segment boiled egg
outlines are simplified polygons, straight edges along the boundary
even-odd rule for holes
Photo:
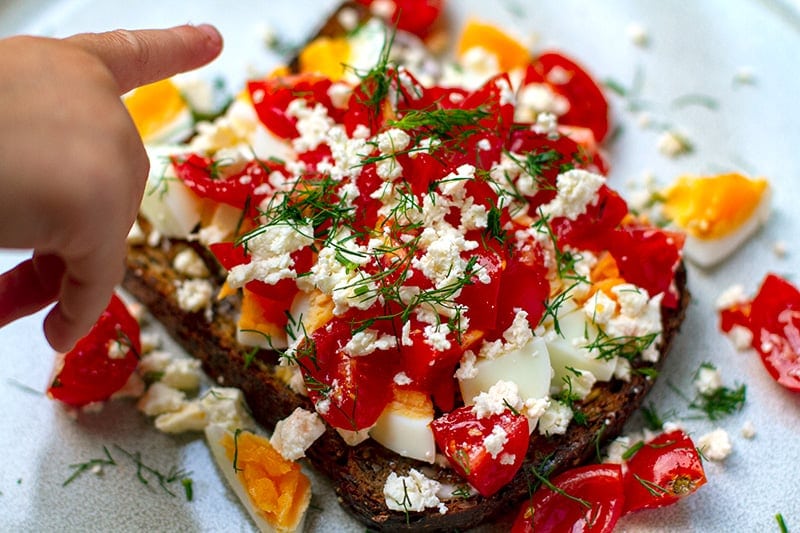
[[[574,369],[584,372],[589,372],[600,381],[609,381],[613,375],[616,364],[615,358],[606,359],[597,357],[585,346],[598,338],[599,333],[596,326],[587,318],[582,310],[578,309],[565,314],[558,319],[558,328],[560,332],[547,341],[547,349],[550,356],[550,362],[554,370],[552,385],[560,389],[567,379],[571,379],[574,374]]]
[[[206,439],[215,461],[228,483],[244,506],[261,532],[287,532],[302,531],[305,514],[311,500],[311,483],[297,463],[284,459],[266,438],[246,431],[233,433],[221,425],[211,424],[205,428]]]
[[[684,249],[686,256],[701,267],[710,267],[722,261],[737,249],[763,225],[769,216],[771,191],[768,182],[763,179],[751,179],[737,173],[730,173],[704,177],[682,176],[663,192],[662,214],[674,227],[686,233],[687,237]]]
[[[334,81],[344,80],[354,82],[358,81],[358,74],[362,75],[379,63],[387,34],[384,24],[377,19],[373,19],[344,37],[319,37],[307,45],[299,54],[299,62],[300,72],[320,74],[329,78]]]
[[[395,388],[394,397],[370,430],[369,435],[376,441],[385,447],[403,456],[431,463],[435,460],[436,448],[433,434],[430,425],[434,417],[434,408],[429,396],[420,392]]]
[[[531,59],[531,54],[527,47],[518,40],[491,24],[470,19],[465,26],[460,37],[457,48],[458,56],[463,59],[472,50],[478,48],[491,55],[496,59],[499,69],[506,72],[527,67]]]
[[[123,101],[143,141],[147,144],[175,143],[186,140],[191,134],[194,122],[190,107],[180,90],[173,80],[167,79],[137,88],[123,96]]]

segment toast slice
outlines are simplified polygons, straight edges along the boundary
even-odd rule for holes
[[[574,420],[565,434],[546,437],[534,431],[525,462],[511,482],[490,498],[474,494],[446,499],[447,512],[442,514],[436,508],[413,514],[388,510],[384,494],[384,483],[391,472],[404,476],[413,468],[449,487],[463,486],[464,482],[452,469],[403,457],[369,439],[355,446],[349,446],[331,426],[305,453],[313,466],[331,479],[342,505],[357,519],[373,530],[461,530],[500,520],[510,515],[529,494],[533,469],[553,475],[591,459],[599,445],[618,436],[627,420],[637,409],[655,381],[641,372],[632,372],[629,381],[598,382],[586,399],[573,406],[585,415],[585,425],[578,425]],[[197,243],[180,240],[162,239],[159,245],[131,244],[127,255],[127,269],[123,287],[148,308],[190,355],[200,359],[207,374],[221,384],[241,388],[256,420],[268,429],[300,407],[313,411],[314,406],[309,398],[294,392],[280,374],[277,352],[238,345],[236,322],[242,300],[236,295],[212,302],[210,308],[192,312],[184,311],[179,302],[177,287],[188,278],[172,268],[175,255],[190,246],[202,257],[210,273],[215,294],[224,284],[225,273],[207,249]],[[681,265],[676,273],[675,284],[679,297],[678,306],[663,313],[658,366],[662,364],[683,319],[690,297],[687,289],[685,268]],[[344,31],[339,14],[344,9],[352,9],[362,21],[369,14],[358,4],[346,3],[319,29],[318,36],[341,35]],[[650,365],[638,360],[633,367]],[[147,222],[143,219],[140,224],[147,230]]]
[[[312,465],[331,479],[342,504],[359,520],[371,528],[383,530],[423,530],[464,529],[495,519],[516,506],[528,496],[529,479],[525,475],[533,468],[555,474],[589,460],[595,453],[597,443],[612,439],[622,431],[624,423],[639,406],[655,381],[641,373],[633,372],[629,381],[613,381],[596,384],[590,395],[575,406],[586,415],[586,425],[578,425],[573,421],[566,434],[547,437],[533,433],[526,462],[511,483],[490,498],[475,495],[446,501],[449,511],[443,515],[434,509],[408,514],[387,509],[383,492],[384,482],[391,471],[405,475],[412,467],[423,471],[432,478],[455,487],[464,483],[452,470],[402,457],[370,439],[354,447],[347,445],[337,432],[330,428],[306,453]],[[124,288],[148,308],[187,352],[202,361],[204,370],[221,384],[242,389],[256,420],[269,429],[296,408],[315,409],[309,399],[296,393],[276,374],[277,353],[260,349],[254,358],[249,357],[251,350],[236,343],[236,319],[239,302],[235,296],[213,302],[211,314],[204,311],[188,312],[181,309],[176,296],[176,286],[186,278],[171,267],[174,256],[188,245],[201,254],[214,277],[217,290],[224,279],[217,263],[202,247],[193,243],[164,239],[159,247],[136,245],[129,248]],[[663,361],[683,319],[690,297],[687,289],[685,269],[680,267],[675,282],[681,294],[679,305],[664,316],[659,365]]]

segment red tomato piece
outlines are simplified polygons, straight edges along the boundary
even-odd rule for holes
[[[251,101],[260,120],[272,133],[284,139],[294,139],[299,135],[296,128],[296,118],[288,115],[287,110],[291,102],[299,98],[305,99],[310,108],[319,103],[326,107],[331,118],[338,122],[343,112],[336,109],[331,100],[328,91],[332,84],[332,80],[319,75],[305,73],[294,75],[275,77],[264,80],[250,81],[247,86]]]
[[[374,352],[368,355],[352,356],[345,354],[343,348],[352,337],[351,326],[347,319],[338,318],[313,332],[298,350],[297,361],[303,375],[310,399],[314,402],[318,412],[331,426],[352,431],[371,427],[391,400],[393,378],[398,370],[398,359],[396,350]]]
[[[392,0],[393,10],[389,17],[390,21],[397,25],[398,29],[412,33],[423,38],[427,36],[436,22],[439,18],[445,4],[444,0]],[[361,5],[369,6],[373,4],[376,0],[357,0]]]
[[[447,335],[451,343],[450,348],[442,351],[437,350],[429,344],[422,328],[423,324],[413,321],[414,326],[409,333],[411,346],[401,346],[401,364],[404,371],[409,378],[413,380],[411,388],[426,392],[432,392],[439,382],[443,380],[455,381],[452,378],[457,364],[461,358],[464,348],[457,343],[454,334]]]
[[[458,303],[465,305],[469,310],[468,315],[470,328],[485,331],[493,330],[496,326],[502,276],[506,268],[506,261],[501,253],[489,246],[480,246],[472,252],[472,257],[477,257],[476,269],[480,269],[478,275],[473,276],[471,283],[464,286],[458,299]],[[488,278],[488,284],[481,281],[479,277]]]
[[[659,507],[669,505],[690,494],[706,483],[706,478],[700,457],[692,440],[682,430],[674,430],[659,435],[642,446],[627,462],[627,467],[624,477],[625,513],[643,509]]]
[[[651,297],[663,292],[662,306],[673,309],[677,306],[679,296],[674,285],[674,275],[682,256],[681,252],[685,238],[683,234],[650,227],[624,226],[615,231],[608,242],[609,251],[616,261],[621,275],[625,280],[647,290]]]
[[[548,270],[544,263],[540,250],[536,249],[527,253],[528,257],[518,254],[513,254],[509,257],[507,267],[501,278],[497,308],[496,334],[500,335],[511,326],[517,313],[516,309],[522,309],[528,313],[528,321],[532,329],[538,325],[545,310],[545,305],[550,295],[550,286],[547,276]]]
[[[598,144],[603,141],[609,130],[608,103],[600,87],[586,70],[573,60],[558,52],[544,52],[528,68],[525,79],[523,84],[536,83],[543,83],[549,86],[553,91],[567,99],[570,105],[569,110],[559,118],[560,124],[586,127],[591,129]]]
[[[753,335],[752,345],[759,353],[765,367],[771,376],[781,385],[794,392],[800,392],[800,291],[786,280],[774,274],[767,274],[757,294],[750,303],[724,310],[722,314],[722,329],[729,332],[734,324],[746,327],[752,331]]]
[[[283,166],[271,161],[250,161],[241,169],[229,175],[220,175],[220,169],[212,159],[195,154],[185,156],[175,156],[172,161],[177,177],[201,198],[206,198],[242,209],[249,206],[251,214],[256,214],[255,208],[261,200],[267,196],[272,190],[255,195],[255,190],[268,182],[270,174],[275,171],[284,171]]]
[[[623,511],[624,499],[622,470],[619,464],[600,464],[573,468],[555,477],[551,482],[557,492],[544,485],[534,493],[532,499],[523,504],[512,527],[512,533],[557,533],[569,531],[574,532],[611,533]]]
[[[608,248],[610,239],[613,238],[613,231],[623,219],[628,212],[627,203],[614,191],[603,184],[598,192],[598,197],[596,203],[586,206],[586,212],[573,220],[561,217],[551,220],[550,225],[558,240],[559,247],[563,249],[567,246],[580,250],[601,251]]]
[[[437,446],[448,459],[452,467],[483,495],[487,497],[497,492],[513,478],[521,466],[528,448],[529,440],[528,422],[525,417],[507,410],[501,413],[479,419],[471,407],[462,406],[434,420],[431,424]],[[494,456],[487,448],[487,442],[498,439],[508,439],[496,450],[493,445],[488,446],[497,452]]]
[[[124,386],[137,366],[141,349],[139,324],[130,314],[125,305],[117,296],[113,295],[110,302],[88,334],[77,342],[73,349],[62,356],[64,361],[47,391],[49,396],[72,406],[79,407],[95,402],[105,401]]]

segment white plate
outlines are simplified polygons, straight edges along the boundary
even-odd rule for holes
[[[800,42],[800,17],[792,4],[771,1],[641,2],[625,0],[611,2],[506,0],[501,2],[450,1],[456,25],[470,14],[504,25],[521,36],[538,34],[540,46],[557,46],[581,60],[601,79],[611,78],[629,86],[639,71],[653,118],[667,121],[687,134],[697,148],[693,154],[677,159],[665,158],[656,148],[657,132],[642,129],[620,101],[615,100],[615,120],[625,128],[610,151],[613,183],[623,194],[649,170],[665,183],[680,174],[739,169],[769,178],[776,191],[773,215],[765,228],[726,263],[708,272],[690,267],[690,287],[694,297],[687,319],[660,380],[648,399],[662,411],[688,415],[686,405],[673,388],[691,393],[692,374],[704,360],[721,367],[725,384],[747,383],[748,398],[744,411],[714,424],[704,420],[684,420],[685,427],[696,437],[721,425],[733,439],[734,453],[722,464],[706,463],[709,484],[687,500],[666,509],[642,512],[620,522],[619,531],[777,531],[775,513],[782,513],[790,527],[799,528],[800,397],[783,390],[767,376],[756,354],[735,352],[718,331],[713,301],[731,283],[742,283],[753,292],[768,271],[791,275],[800,267],[800,215],[796,207],[800,194],[800,114],[796,102],[800,84],[796,71]],[[20,386],[45,390],[53,356],[41,334],[41,313],[0,330],[0,404],[5,407],[0,418],[0,531],[249,531],[253,527],[215,469],[202,439],[191,437],[172,438],[158,433],[128,402],[112,402],[102,412],[71,419],[53,402]],[[57,36],[122,27],[156,27],[188,22],[216,22],[227,40],[223,57],[200,75],[226,77],[232,89],[239,88],[248,74],[265,71],[278,60],[261,43],[267,25],[292,42],[301,42],[333,4],[334,0],[168,2],[151,0],[137,2],[0,0],[0,36],[20,32]],[[115,444],[141,454],[144,462],[165,471],[173,465],[193,471],[194,501],[171,496],[138,483],[132,464],[120,457],[120,467],[106,469],[102,477],[87,473],[67,487],[60,486],[70,473],[69,464],[102,457],[102,447]],[[315,498],[308,525],[315,531],[364,531],[341,511],[323,481],[315,480]],[[708,95],[719,104],[716,112],[699,105],[675,109],[670,102],[685,94]],[[625,32],[632,22],[647,29],[650,43],[645,49],[634,46]],[[19,252],[0,252],[0,270],[6,270],[27,255]],[[754,74],[753,85],[734,84],[734,77],[745,67]],[[747,419],[756,426],[756,438],[747,441],[739,433]],[[781,259],[772,252],[774,243],[785,241],[789,254]]]

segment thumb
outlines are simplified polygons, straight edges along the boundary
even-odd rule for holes
[[[212,25],[203,24],[198,26],[185,25],[159,30],[118,30],[102,33],[87,33],[75,35],[65,40],[80,47],[100,59],[114,76],[122,94],[136,87],[166,78],[178,73],[190,70],[204,65],[219,55],[222,48],[222,37]]]

